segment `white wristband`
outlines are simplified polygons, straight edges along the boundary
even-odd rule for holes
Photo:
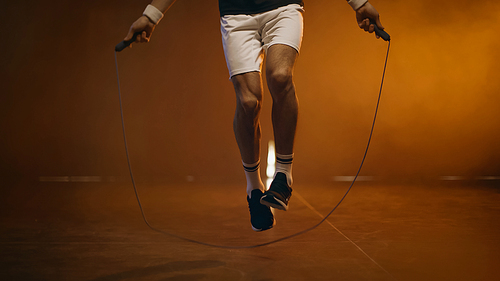
[[[367,0],[348,0],[348,3],[355,11],[361,7],[369,1]]]
[[[163,13],[158,9],[154,6],[149,4],[146,8],[143,13],[143,15],[149,18],[153,23],[158,24],[163,17]]]

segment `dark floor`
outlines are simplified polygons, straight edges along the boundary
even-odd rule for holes
[[[327,221],[315,230],[294,238],[267,246],[250,249],[222,249],[195,244],[160,234],[149,229],[142,220],[130,183],[38,183],[33,185],[14,188],[1,198],[0,280],[262,280],[419,280],[500,280],[500,188],[492,186],[447,184],[441,185],[410,185],[404,186],[367,183],[357,183],[346,199]],[[348,187],[344,184],[333,184],[329,186],[309,186],[296,184],[289,212],[276,212],[277,224],[274,229],[260,233],[252,232],[243,188],[235,186],[206,186],[188,184],[179,186],[139,185],[141,199],[150,223],[157,228],[190,238],[209,243],[233,246],[246,246],[271,241],[307,228],[317,223],[339,200]]]

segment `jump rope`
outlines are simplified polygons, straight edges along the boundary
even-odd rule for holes
[[[120,52],[134,42],[136,37],[139,33],[134,34],[131,40],[120,42],[115,48],[115,62],[117,78],[119,100],[123,137],[128,167],[132,184],[142,217],[146,225],[152,230],[159,233],[180,239],[188,242],[217,248],[232,249],[245,249],[262,247],[292,238],[306,233],[315,229],[328,219],[328,218],[337,208],[341,204],[348,194],[356,181],[364,163],[369,148],[373,133],[379,107],[388,58],[390,47],[390,35],[383,30],[379,29],[373,20],[369,22],[374,25],[374,30],[376,34],[384,40],[388,41],[388,45],[380,87],[373,120],[367,144],[361,163],[355,176],[349,187],[341,199],[329,213],[320,221],[314,226],[287,236],[267,242],[258,244],[243,246],[233,246],[212,244],[188,238],[155,228],[148,222],[140,200],[131,165],[125,130],[125,126],[119,75],[118,71],[117,52]]]

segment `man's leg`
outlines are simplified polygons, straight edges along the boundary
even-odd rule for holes
[[[262,101],[262,80],[259,72],[249,72],[242,74],[233,76],[232,79],[236,95],[237,102],[233,125],[235,136],[240,152],[244,168],[247,181],[247,199],[250,211],[252,228],[256,231],[260,231],[272,228],[275,223],[273,214],[269,207],[259,203],[265,188],[260,176],[260,151],[261,131],[259,118]]]
[[[257,162],[260,157],[260,145],[261,133],[259,117],[262,103],[262,85],[260,73],[256,72],[249,72],[242,74],[236,75],[231,78],[236,94],[236,109],[233,123],[233,127],[236,139],[243,162],[248,164]]]
[[[247,193],[250,198],[252,195],[252,190],[257,189],[265,192],[265,188],[260,176],[260,146],[261,139],[260,114],[262,103],[262,84],[261,77],[259,72],[249,72],[242,74],[233,76],[232,80],[236,95],[236,108],[233,123],[234,134],[239,148],[243,164],[247,181]]]
[[[277,161],[277,165],[275,177],[269,191],[261,198],[261,203],[278,209],[287,210],[288,206],[288,201],[291,195],[291,186],[293,181],[291,173],[293,154],[294,139],[296,130],[298,114],[298,103],[292,78],[294,65],[298,54],[296,50],[289,46],[281,44],[271,45],[267,52],[266,76],[268,85],[273,99],[272,115]]]
[[[288,45],[277,44],[270,47],[267,52],[266,75],[268,85],[273,100],[272,113],[272,117],[275,141],[276,153],[286,155],[293,153],[294,140],[297,123],[298,111],[298,102],[292,77],[294,65],[298,54],[296,50]]]

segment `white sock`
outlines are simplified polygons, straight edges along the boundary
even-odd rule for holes
[[[293,158],[294,154],[284,155],[276,153],[276,170],[275,175],[277,174],[276,173],[280,172],[284,173],[287,177],[287,182],[289,186],[290,187],[291,187],[293,183],[292,172],[292,166]]]
[[[249,164],[243,163],[243,165],[247,182],[247,188],[246,190],[249,197],[250,199],[252,190],[256,189],[260,189],[261,191],[265,191],[265,187],[261,179],[260,172],[260,159],[257,163]]]

